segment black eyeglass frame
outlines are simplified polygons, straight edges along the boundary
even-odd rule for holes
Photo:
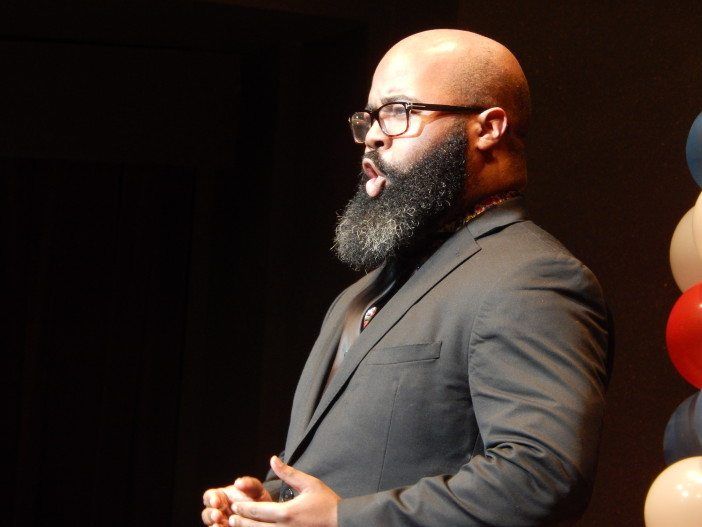
[[[465,114],[482,112],[488,108],[477,106],[459,106],[400,101],[392,101],[382,105],[374,110],[363,110],[355,112],[348,118],[349,124],[356,143],[361,144],[365,141],[365,135],[362,141],[356,140],[356,134],[353,133],[354,127],[352,121],[354,115],[361,113],[369,114],[371,118],[369,127],[365,134],[370,130],[374,121],[378,122],[384,134],[389,137],[395,137],[404,134],[409,128],[409,121],[410,113],[414,110],[443,111],[449,113],[463,113]],[[405,127],[402,132],[390,134],[386,131],[384,123],[379,117],[380,112],[384,107],[399,104],[405,107]]]

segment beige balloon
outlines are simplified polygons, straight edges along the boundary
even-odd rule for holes
[[[693,209],[693,217],[692,221],[693,231],[693,237],[699,257],[702,259],[702,191],[699,196]]]
[[[682,218],[678,224],[671,239],[670,250],[670,265],[675,282],[683,293],[690,287],[702,281],[702,259],[698,253],[693,234],[693,208],[688,211]]]
[[[702,455],[681,460],[669,466],[656,478],[650,488],[646,498],[644,510],[645,527],[700,527],[702,523]]]

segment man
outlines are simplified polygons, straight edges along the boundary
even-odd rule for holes
[[[476,34],[454,30],[434,30],[413,35],[399,42],[385,55],[375,71],[366,110],[353,114],[350,120],[355,139],[365,144],[362,184],[338,222],[335,247],[340,259],[357,268],[374,269],[338,296],[329,309],[296,391],[283,461],[274,456],[266,483],[251,477],[240,478],[230,486],[205,492],[202,519],[206,525],[265,526],[410,526],[545,525],[577,517],[587,504],[593,483],[606,383],[607,315],[602,293],[594,275],[550,236],[526,219],[519,193],[526,183],[524,143],[529,117],[529,95],[526,80],[516,59],[504,46]]]

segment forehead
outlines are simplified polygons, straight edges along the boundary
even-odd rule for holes
[[[375,71],[368,99],[369,106],[375,107],[389,100],[405,99],[428,103],[446,103],[448,79],[446,78],[447,62],[422,53],[390,52],[381,61]]]

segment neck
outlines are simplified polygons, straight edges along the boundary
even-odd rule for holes
[[[471,158],[469,162],[464,193],[464,211],[468,211],[474,208],[484,199],[488,199],[492,196],[512,191],[521,191],[525,188],[527,180],[526,162],[523,155],[508,151],[504,148],[497,150],[491,150],[487,152],[481,152]]]

